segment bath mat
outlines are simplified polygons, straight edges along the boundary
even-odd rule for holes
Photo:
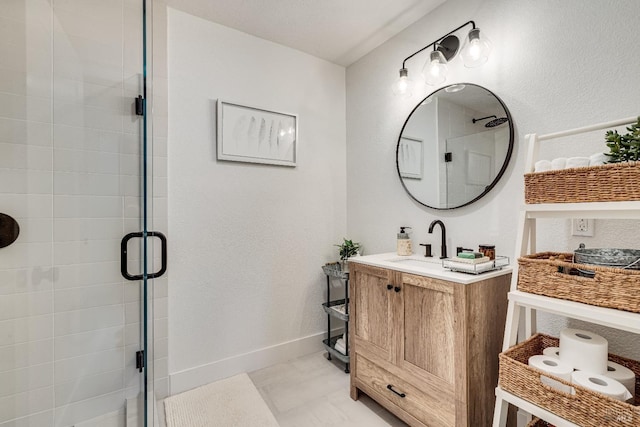
[[[164,400],[167,427],[279,427],[279,425],[250,378],[244,373],[222,380],[176,395],[168,397]]]

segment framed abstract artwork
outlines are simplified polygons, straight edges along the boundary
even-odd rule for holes
[[[402,178],[422,179],[423,175],[423,141],[416,138],[402,136],[398,148],[398,154],[397,158],[400,174]]]
[[[266,164],[295,167],[297,159],[297,124],[298,119],[297,115],[279,112],[218,100],[217,105],[217,159],[219,160]]]

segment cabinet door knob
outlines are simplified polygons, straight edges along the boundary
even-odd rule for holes
[[[401,288],[397,286],[394,288],[395,293],[396,292],[397,293],[401,291]]]
[[[406,397],[406,395],[405,393],[401,393],[393,389],[393,385],[389,384],[387,385],[387,389],[391,391],[395,394],[402,398]]]
[[[387,290],[391,290],[393,287],[393,285],[391,284],[387,284]]]

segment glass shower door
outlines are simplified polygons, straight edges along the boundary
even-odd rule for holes
[[[145,94],[144,8],[142,0],[12,0],[0,2],[0,215],[0,275],[0,426],[132,426],[153,425],[153,410],[148,410],[146,397],[153,390],[151,325],[146,321],[153,318],[151,277],[158,267],[143,261],[162,258],[156,238],[147,236],[152,227],[151,161],[147,109],[136,109],[136,98]],[[141,234],[127,243],[123,262],[122,237],[130,233]],[[123,263],[134,280],[126,280],[121,273]]]

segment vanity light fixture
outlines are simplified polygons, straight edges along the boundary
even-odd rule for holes
[[[394,95],[404,97],[408,97],[412,96],[413,91],[414,87],[414,83],[408,76],[408,71],[405,67],[400,70],[400,76],[398,80],[393,84],[392,89]]]
[[[430,53],[429,61],[425,65],[423,69],[423,74],[426,84],[433,86],[438,85],[445,82],[448,70],[447,65],[447,61],[441,51],[435,50]]]
[[[461,54],[465,67],[472,68],[483,64],[486,62],[491,51],[491,41],[486,37],[480,37],[480,29],[474,27],[469,33]]]
[[[423,68],[422,75],[426,84],[433,86],[442,84],[446,81],[447,73],[447,63],[455,57],[460,46],[460,39],[454,33],[469,25],[472,27],[468,34],[461,53],[465,66],[469,68],[479,66],[486,62],[491,50],[491,43],[486,37],[482,36],[474,21],[469,21],[410,55],[403,60],[402,67],[399,72],[399,78],[392,87],[394,95],[405,97],[411,96],[415,86],[414,82],[410,79],[406,63],[409,59],[433,46],[428,59]]]

